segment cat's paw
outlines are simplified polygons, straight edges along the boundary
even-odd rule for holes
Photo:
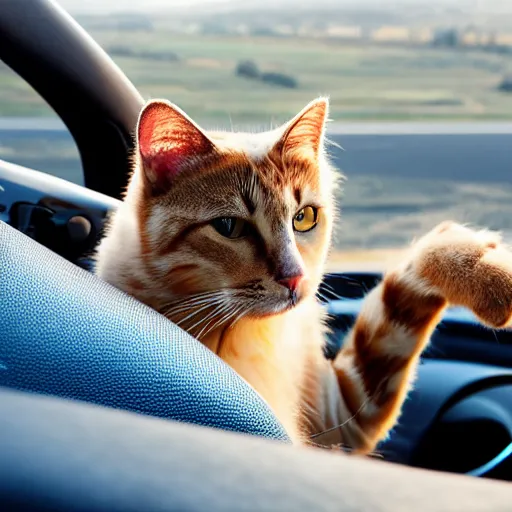
[[[416,242],[412,248],[412,255],[408,265],[422,281],[433,288],[451,304],[464,306],[470,309],[486,324],[497,328],[504,327],[511,323],[512,311],[512,252],[502,243],[501,236],[496,232],[485,230],[475,230],[450,221],[440,224]]]

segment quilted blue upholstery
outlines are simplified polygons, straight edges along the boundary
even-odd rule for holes
[[[71,398],[160,417],[264,436],[285,441],[287,436],[267,405],[238,375],[196,340],[156,312],[85,271],[73,265],[4,223],[0,222],[0,386]]]

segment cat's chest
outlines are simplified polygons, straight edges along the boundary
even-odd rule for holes
[[[290,379],[300,368],[302,361],[302,347],[300,331],[284,316],[280,318],[258,319],[246,319],[224,332],[221,340],[215,339],[215,335],[209,340],[204,340],[205,344],[215,351],[220,357],[255,387],[262,389],[275,387],[275,382]]]
[[[311,349],[304,337],[306,330],[304,324],[305,318],[295,314],[273,318],[253,320],[245,319],[234,327],[225,332],[221,342],[210,347],[260,394],[272,409],[292,438],[297,436],[297,416],[301,395],[301,389],[308,353]],[[213,342],[210,338],[210,343],[206,340],[206,346]]]

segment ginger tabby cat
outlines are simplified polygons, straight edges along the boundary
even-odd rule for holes
[[[160,100],[149,101],[141,112],[136,132],[136,163],[122,205],[113,216],[97,252],[97,275],[162,313],[209,347],[256,389],[268,403],[295,443],[350,447],[356,453],[370,453],[397,420],[421,354],[448,304],[469,307],[485,325],[500,329],[510,324],[512,312],[512,254],[501,244],[499,234],[487,231],[476,231],[449,221],[440,225],[411,245],[408,256],[385,274],[384,280],[368,294],[355,324],[334,362],[324,358],[325,314],[316,297],[328,254],[337,210],[334,200],[337,173],[330,165],[325,152],[325,127],[328,110],[328,100],[320,98],[307,105],[295,118],[278,129],[258,134],[205,132],[174,104]]]

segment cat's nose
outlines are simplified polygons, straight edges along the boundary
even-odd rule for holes
[[[287,288],[292,292],[295,292],[298,288],[304,277],[302,273],[297,275],[285,277],[278,280],[278,283],[283,286]]]

